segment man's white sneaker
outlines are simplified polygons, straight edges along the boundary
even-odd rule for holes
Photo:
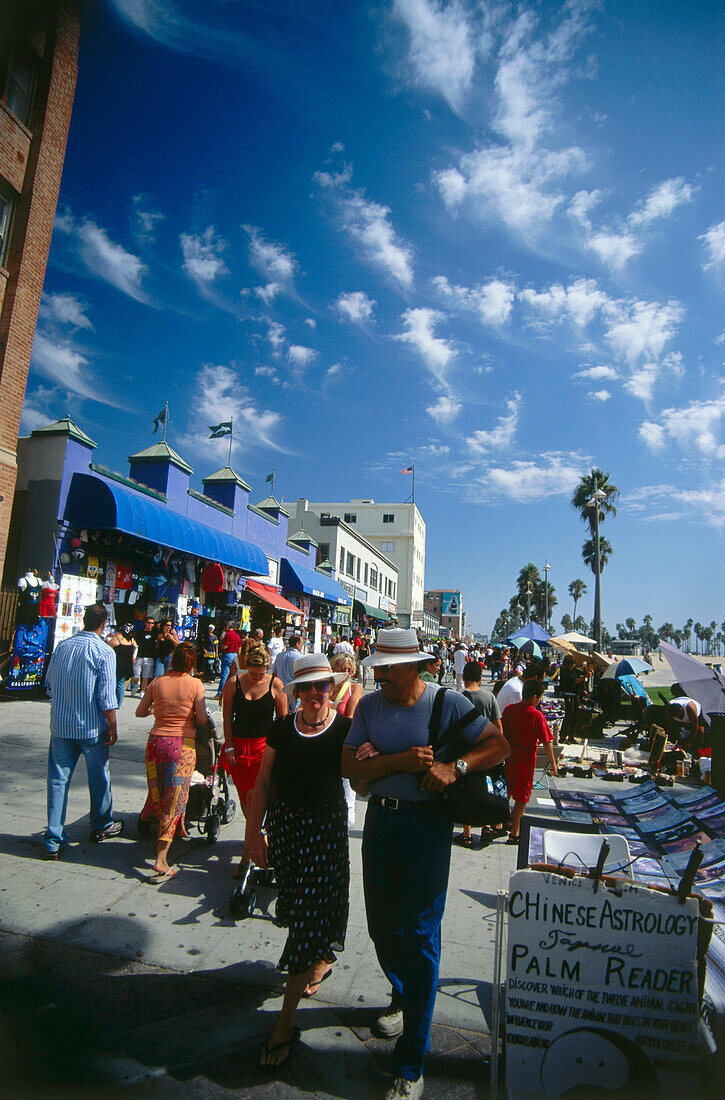
[[[403,1016],[402,1007],[399,999],[393,995],[389,1006],[376,1020],[371,1029],[376,1036],[386,1039],[391,1039],[396,1038],[402,1034],[403,1030]]]
[[[424,1089],[423,1076],[414,1081],[410,1081],[401,1077],[394,1078],[392,1085],[385,1094],[385,1100],[417,1100],[422,1096]]]

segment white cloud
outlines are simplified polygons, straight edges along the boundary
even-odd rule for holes
[[[609,300],[606,309],[608,320],[606,339],[613,350],[631,365],[643,359],[652,360],[657,359],[662,355],[667,344],[674,336],[677,328],[684,318],[684,310],[679,302],[672,300],[664,304],[637,300],[615,301]]]
[[[602,197],[602,192],[598,190],[589,191],[585,190],[581,190],[577,192],[569,205],[568,211],[571,217],[585,228],[590,229],[589,212],[598,205]]]
[[[283,289],[281,284],[276,282],[272,282],[262,286],[258,286],[254,288],[255,295],[262,300],[265,304],[269,306],[281,291]]]
[[[338,375],[342,372],[344,368],[342,363],[338,361],[332,364],[327,370],[325,376],[328,380]]]
[[[711,487],[700,490],[685,491],[681,490],[677,492],[677,497],[685,504],[694,508],[698,517],[704,518],[707,523],[719,529],[725,528],[725,477],[719,483],[715,483]]]
[[[333,304],[333,308],[339,313],[340,317],[354,324],[363,324],[373,319],[373,312],[376,301],[372,299],[364,292],[356,291],[341,293]]]
[[[287,290],[292,284],[298,269],[297,260],[291,252],[278,243],[267,240],[258,228],[250,225],[244,225],[243,228],[250,238],[249,257],[251,265],[267,280],[268,284],[279,284]]]
[[[304,369],[317,359],[318,355],[317,351],[308,347],[297,345],[290,345],[287,349],[287,356],[288,360],[293,367],[299,369]]]
[[[604,389],[601,389],[596,391],[590,391],[587,395],[589,399],[601,403],[608,401],[612,397],[608,390]]]
[[[560,284],[553,284],[541,292],[529,288],[519,291],[518,298],[530,306],[549,320],[564,318],[580,328],[587,326],[609,301],[608,296],[598,286],[595,279],[577,278],[566,288]]]
[[[40,330],[36,330],[33,343],[31,358],[31,367],[51,380],[67,393],[74,394],[114,407],[119,407],[115,401],[102,395],[96,382],[88,357],[68,342],[54,340]]]
[[[475,64],[475,51],[472,31],[464,8],[455,0],[443,7],[439,0],[394,0],[393,12],[406,25],[410,38],[408,61],[412,82],[439,93],[449,104],[454,111],[459,111],[472,81]]]
[[[615,381],[620,377],[618,371],[612,367],[605,365],[599,365],[583,369],[572,376],[591,382],[598,381]]]
[[[509,467],[493,466],[484,471],[472,489],[472,498],[478,500],[508,499],[515,502],[525,504],[537,501],[541,502],[554,495],[570,495],[578,483],[581,475],[586,469],[586,462],[579,455],[564,455],[557,453],[546,453],[541,455],[538,462],[523,460],[514,461]]]
[[[165,220],[165,215],[160,212],[148,208],[146,196],[141,194],[134,196],[133,201],[136,218],[136,236],[145,243],[152,243],[155,239],[157,225]]]
[[[38,315],[46,321],[69,325],[77,328],[92,329],[93,325],[85,312],[85,305],[71,294],[49,294],[43,291]]]
[[[280,413],[265,409],[258,405],[248,390],[241,382],[241,377],[237,370],[225,365],[206,364],[199,371],[194,379],[186,406],[191,410],[189,430],[182,440],[183,445],[195,453],[212,451],[220,461],[226,461],[229,439],[202,439],[199,432],[199,425],[213,424],[233,418],[236,438],[243,440],[245,451],[253,447],[281,449],[273,439],[281,421]]]
[[[719,394],[709,401],[694,401],[683,407],[665,409],[659,416],[659,422],[644,421],[639,430],[639,435],[650,449],[660,451],[669,443],[673,443],[686,452],[699,452],[702,457],[711,460],[725,459],[725,384]]]
[[[587,246],[596,253],[600,260],[611,269],[617,271],[621,270],[632,256],[639,254],[642,249],[642,244],[629,232],[611,232],[601,231],[592,234],[586,239]]]
[[[317,323],[315,319],[311,317],[305,318],[305,323],[308,327],[314,331],[317,327]]]
[[[286,341],[286,331],[284,326],[278,322],[270,321],[268,324],[268,332],[267,337],[272,347],[272,351],[276,358],[280,356],[284,348]]]
[[[455,398],[449,395],[440,395],[435,404],[426,408],[426,412],[442,427],[452,422],[458,415],[462,406],[460,402]]]
[[[403,313],[402,318],[406,331],[393,337],[393,339],[409,344],[417,351],[431,372],[440,382],[444,382],[447,369],[456,354],[454,348],[445,340],[435,335],[435,326],[446,318],[443,314],[435,310],[424,308],[409,308]]]
[[[708,255],[707,261],[702,265],[704,270],[716,269],[725,264],[725,220],[724,220],[709,227],[705,234],[698,237],[699,240],[704,242]]]
[[[621,502],[623,509],[634,513],[646,521],[679,521],[689,519],[705,523],[719,530],[725,527],[725,478],[699,489],[685,490],[672,485],[660,485],[644,486],[628,492]],[[665,511],[651,511],[664,506]]]
[[[268,365],[257,365],[254,370],[255,376],[269,378],[270,380],[277,381],[278,377],[276,369],[272,366]]]
[[[510,316],[516,291],[513,285],[498,279],[469,288],[450,284],[445,276],[436,276],[431,281],[448,303],[458,308],[476,312],[482,323],[493,326],[502,326]]]
[[[506,401],[507,415],[499,417],[494,428],[490,430],[477,430],[467,439],[467,443],[472,452],[479,454],[484,454],[489,451],[505,449],[511,446],[515,439],[518,424],[521,401],[521,395],[517,391]]]
[[[26,391],[24,402],[21,415],[20,431],[29,433],[45,425],[57,418],[47,410],[50,404],[57,396],[57,390],[39,386],[32,392]]]
[[[122,246],[111,241],[105,230],[89,219],[75,220],[69,210],[55,218],[55,229],[72,237],[81,259],[88,270],[139,302],[148,302],[148,298],[142,286],[142,280],[147,271],[147,267],[140,258],[126,251]]]
[[[184,261],[183,268],[192,279],[198,284],[210,285],[221,276],[229,273],[221,255],[227,247],[227,242],[217,235],[214,226],[209,226],[202,235],[188,234],[180,234],[180,241]]]
[[[334,195],[342,228],[361,248],[366,260],[381,269],[406,290],[413,284],[412,248],[399,238],[392,225],[390,208],[367,199],[362,189],[355,189],[348,186],[349,175],[345,177],[332,177],[325,173],[316,172],[314,178],[320,187],[330,190]]]
[[[633,225],[647,225],[657,219],[670,216],[678,206],[692,201],[695,195],[695,188],[686,182],[682,177],[667,179],[652,189],[644,201],[635,208],[629,217],[629,223]]]

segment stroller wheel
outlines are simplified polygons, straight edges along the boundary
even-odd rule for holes
[[[210,845],[214,844],[218,838],[221,825],[220,817],[216,814],[211,814],[205,826],[206,842]]]
[[[237,807],[236,802],[231,798],[227,798],[222,815],[222,821],[224,825],[231,823],[235,818]]]
[[[229,903],[230,914],[236,919],[243,919],[252,915],[257,901],[256,893],[254,889],[243,891],[240,883],[234,889],[231,895]]]
[[[150,836],[153,831],[153,822],[139,815],[137,821],[137,830],[138,836],[144,838]]]

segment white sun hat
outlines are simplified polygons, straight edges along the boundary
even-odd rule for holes
[[[374,653],[360,662],[361,666],[370,667],[427,661],[435,659],[435,654],[420,649],[415,629],[391,628],[383,628],[378,631]]]
[[[331,668],[328,658],[323,653],[315,653],[300,656],[293,666],[294,676],[293,680],[283,685],[285,692],[291,695],[295,687],[302,683],[318,682],[324,680],[331,680],[335,687],[339,687],[349,676],[348,672],[336,673]]]

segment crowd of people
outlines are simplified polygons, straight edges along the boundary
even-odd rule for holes
[[[235,785],[246,824],[243,851],[234,875],[244,876],[250,866],[273,868],[277,890],[276,921],[289,932],[278,966],[288,974],[282,1008],[259,1053],[260,1066],[275,1068],[287,1062],[300,1035],[295,1013],[302,997],[314,997],[344,949],[349,903],[348,829],[355,822],[356,796],[367,797],[362,849],[364,897],[370,936],[392,997],[373,1027],[378,1036],[396,1041],[388,1100],[415,1100],[421,1093],[440,963],[441,935],[452,843],[472,848],[470,828],[453,837],[453,823],[437,809],[440,794],[469,772],[485,771],[510,800],[510,820],[480,831],[482,847],[500,837],[515,846],[532,788],[538,746],[542,745],[552,774],[557,774],[554,734],[540,708],[548,676],[555,674],[577,699],[585,687],[586,671],[565,660],[559,670],[537,656],[463,644],[422,646],[414,630],[383,628],[374,639],[336,637],[326,653],[303,653],[301,635],[243,636],[228,627],[219,643],[210,629],[197,645],[178,640],[171,623],[146,620],[137,640],[122,627],[105,641],[106,608],[96,604],[85,611],[83,631],[56,647],[46,676],[51,699],[51,735],[48,764],[48,824],[44,837],[46,858],[58,859],[68,841],[64,826],[69,783],[81,753],[86,759],[91,806],[91,837],[98,842],[121,834],[123,824],[113,816],[108,752],[117,739],[116,716],[129,667],[142,692],[135,716],[153,719],[146,750],[148,793],[140,818],[157,829],[153,881],[164,882],[179,871],[168,859],[174,837],[186,835],[184,816],[194,764],[196,732],[210,722],[202,675],[218,660],[224,744],[221,763]],[[684,695],[671,703],[672,718],[692,744],[701,733],[701,709]],[[434,703],[447,676],[456,680],[440,699],[440,729],[459,731],[452,750],[432,738]],[[371,672],[375,690],[364,693],[364,670]],[[490,674],[490,690],[482,686],[484,669]]]

